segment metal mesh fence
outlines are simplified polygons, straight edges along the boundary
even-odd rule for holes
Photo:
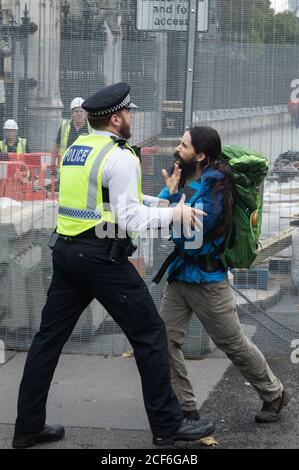
[[[251,270],[234,271],[231,275],[241,322],[246,333],[268,354],[291,353],[291,340],[299,338],[298,288],[299,284],[299,108],[297,92],[299,84],[299,17],[288,9],[288,2],[256,0],[212,0],[208,1],[178,0],[79,0],[46,2],[39,0],[8,0],[0,2],[0,122],[1,142],[7,137],[2,128],[5,120],[12,119],[18,122],[19,136],[28,138],[31,155],[14,157],[2,149],[0,156],[0,337],[9,348],[27,349],[37,331],[51,278],[51,254],[47,246],[50,233],[55,228],[57,207],[57,185],[50,173],[51,155],[62,119],[70,119],[70,103],[76,97],[87,97],[105,85],[124,80],[130,84],[132,99],[140,108],[134,113],[133,142],[145,148],[143,159],[143,194],[157,195],[162,187],[161,169],[171,167],[174,151],[186,125],[208,125],[218,129],[224,144],[239,144],[262,152],[270,162],[271,171],[264,185],[264,208],[261,252]],[[94,301],[83,314],[65,348],[69,352],[81,352],[118,355],[131,348],[124,335],[99,303]],[[152,278],[172,248],[171,242],[164,238],[153,239],[149,236],[139,241],[139,249],[132,260],[150,288]],[[184,349],[186,357],[199,357],[213,350],[213,345],[195,315],[190,324]],[[159,309],[164,283],[151,288],[151,293]],[[285,13],[275,8],[285,6]]]

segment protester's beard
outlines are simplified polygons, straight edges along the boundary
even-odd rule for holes
[[[132,136],[131,130],[131,126],[123,120],[121,127],[119,128],[119,132],[121,135],[125,140],[129,140]]]
[[[197,159],[195,155],[189,160],[187,161],[180,157],[179,153],[175,152],[174,156],[175,160],[175,164],[176,162],[181,170],[181,177],[180,181],[179,186],[180,189],[185,186],[187,180],[190,180],[196,174],[198,167],[198,163]]]

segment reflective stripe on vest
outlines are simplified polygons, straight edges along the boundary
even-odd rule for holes
[[[19,138],[18,146],[17,149],[17,153],[20,154],[20,153],[22,154],[26,153],[26,143],[27,143],[26,139]]]
[[[59,215],[60,215],[81,220],[101,220],[102,218],[102,214],[95,211],[89,210],[75,209],[71,208],[67,208],[60,206],[58,211]]]
[[[116,146],[115,142],[109,142],[99,153],[94,162],[91,169],[89,176],[88,186],[87,203],[87,209],[85,210],[73,208],[59,207],[59,214],[67,217],[79,219],[84,220],[99,220],[102,218],[102,214],[97,211],[98,175],[101,164],[103,160],[110,151]]]
[[[60,155],[63,156],[63,155],[67,149],[68,145],[68,139],[70,131],[71,125],[71,121],[69,120],[63,120],[62,122],[61,131],[60,150]]]

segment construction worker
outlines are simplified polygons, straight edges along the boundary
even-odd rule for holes
[[[19,129],[17,122],[12,119],[8,119],[4,125],[4,140],[0,141],[0,153],[4,154],[11,153],[22,154],[31,152],[30,150],[27,139],[25,138],[18,137],[18,133]]]
[[[41,442],[52,442],[63,438],[65,431],[62,425],[46,426],[46,403],[51,382],[62,350],[83,311],[95,297],[124,331],[132,345],[141,378],[144,402],[153,435],[153,444],[158,445],[169,445],[178,440],[197,440],[214,432],[214,423],[184,420],[178,401],[171,387],[166,333],[164,324],[144,282],[128,259],[134,250],[129,236],[121,238],[120,234],[142,231],[151,226],[166,228],[172,223],[195,224],[202,212],[184,205],[185,198],[174,208],[151,208],[142,204],[142,178],[140,162],[135,152],[126,142],[131,136],[131,108],[136,107],[131,101],[129,84],[122,82],[103,89],[85,101],[83,105],[93,129],[92,135],[79,137],[64,155],[61,165],[58,220],[57,229],[49,246],[53,248],[53,279],[42,316],[41,327],[33,342],[28,355],[19,394],[17,418],[13,443],[14,448],[25,448]],[[108,226],[115,235],[110,235]],[[118,394],[122,400],[122,389]]]
[[[62,123],[58,132],[57,138],[54,147],[52,155],[52,165],[54,165],[59,155],[62,157],[67,149],[71,146],[80,135],[89,134],[91,133],[91,129],[87,121],[87,117],[85,111],[81,108],[84,101],[81,97],[75,97],[71,103],[70,107],[71,115],[71,119],[63,119]]]

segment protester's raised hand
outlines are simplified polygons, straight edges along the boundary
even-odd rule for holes
[[[179,184],[181,177],[181,173],[182,171],[177,163],[175,163],[173,174],[170,177],[166,169],[162,169],[162,175],[164,179],[166,185],[169,191],[172,195],[177,193],[179,189]]]

